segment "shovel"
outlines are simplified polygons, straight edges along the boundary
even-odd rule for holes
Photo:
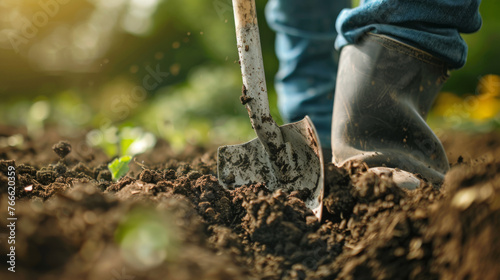
[[[290,192],[295,190],[300,191],[305,190],[309,193],[305,203],[321,221],[323,200],[324,178],[323,155],[316,130],[308,115],[301,121],[281,126],[277,125],[270,114],[257,21],[255,0],[232,0],[233,4],[238,48],[243,84],[242,94],[239,99],[246,107],[254,130],[258,137],[244,144],[219,147],[217,165],[219,182],[226,188],[231,188],[261,182],[271,191],[282,189]]]

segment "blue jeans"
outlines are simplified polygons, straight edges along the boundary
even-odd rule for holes
[[[326,148],[330,148],[330,140],[334,92],[336,80],[338,51],[347,44],[354,44],[364,34],[368,32],[386,35],[425,51],[448,63],[450,69],[459,68],[465,64],[467,53],[467,46],[459,33],[471,33],[477,31],[482,23],[478,10],[480,0],[365,0],[356,8],[350,9],[350,0],[269,0],[266,9],[266,18],[271,28],[276,31],[276,51],[280,64],[275,83],[278,96],[278,106],[281,114],[285,121],[290,122],[301,120],[305,115],[309,115],[316,126],[322,146]]]

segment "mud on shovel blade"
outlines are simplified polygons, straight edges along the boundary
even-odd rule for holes
[[[271,190],[282,189],[290,192],[296,190],[309,190],[309,195],[305,202],[307,207],[311,209],[320,220],[322,213],[324,181],[323,159],[318,136],[315,128],[309,117],[295,123],[279,126],[275,123],[270,114],[256,14],[254,0],[233,0],[233,6],[235,18],[238,49],[243,81],[243,91],[240,99],[247,109],[253,127],[258,137],[244,144],[219,147],[218,154],[218,176],[220,184],[227,188],[231,188],[260,182],[265,183],[267,188]]]

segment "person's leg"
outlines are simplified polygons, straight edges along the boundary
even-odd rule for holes
[[[368,32],[385,35],[429,53],[444,61],[452,69],[460,68],[465,64],[467,53],[467,45],[459,33],[473,33],[480,29],[482,22],[478,9],[481,0],[364,0],[358,7],[351,9],[344,9],[337,18],[336,27],[339,33],[335,45],[338,50],[348,44],[355,44],[362,36]]]
[[[333,162],[340,166],[355,160],[365,161],[374,173],[387,172],[400,176],[398,185],[413,189],[419,185],[419,180],[408,172],[419,174],[425,179],[439,185],[448,169],[448,161],[440,141],[425,122],[427,113],[442,85],[447,79],[449,69],[461,67],[465,62],[467,48],[459,33],[476,31],[482,25],[478,12],[478,0],[376,0],[364,2],[359,8],[344,10],[338,18],[337,25],[340,34],[336,41],[337,46],[342,47],[336,88],[332,132]]]
[[[338,54],[335,53],[334,44],[337,34],[335,28],[335,21],[337,16],[342,9],[350,6],[350,0],[316,0],[308,1],[286,0],[269,0],[266,9],[266,17],[269,25],[276,33],[276,53],[280,63],[279,71],[276,76],[276,88],[278,95],[278,105],[281,115],[286,122],[294,122],[303,119],[306,114],[311,118],[318,132],[323,148],[330,148],[331,124],[334,91],[336,81]]]

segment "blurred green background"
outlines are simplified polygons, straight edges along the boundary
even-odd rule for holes
[[[254,137],[245,109],[239,102],[241,80],[236,47],[231,0],[194,1],[189,0],[0,0],[0,124],[26,126],[30,135],[37,137],[48,126],[55,126],[64,137],[87,128],[89,144],[101,146],[119,141],[121,127],[139,127],[169,141],[175,150],[181,151],[187,144],[199,145],[243,142]],[[453,73],[430,116],[430,123],[437,132],[453,129],[464,129],[474,131],[488,131],[499,127],[500,68],[498,64],[500,44],[500,5],[492,0],[482,2],[480,9],[484,23],[479,33],[464,36],[470,48],[467,66]],[[273,116],[280,122],[273,85],[273,77],[277,70],[278,63],[274,53],[274,33],[267,27],[264,17],[265,0],[257,0],[264,60]],[[10,139],[7,145],[15,145],[17,141]]]

